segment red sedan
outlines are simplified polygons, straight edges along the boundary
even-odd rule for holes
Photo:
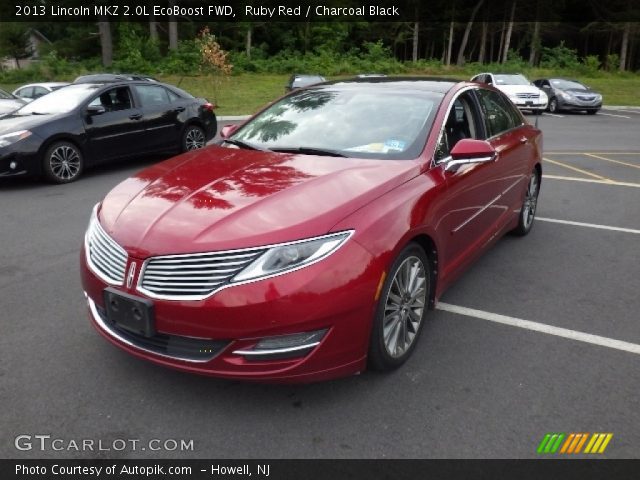
[[[358,373],[368,367],[389,371],[405,362],[416,347],[421,328],[441,294],[483,252],[507,231],[525,236],[532,227],[541,179],[542,136],[503,94],[490,86],[417,78],[371,78],[327,83],[293,92],[263,110],[238,128],[225,127],[221,144],[186,153],[137,173],[113,189],[93,211],[82,251],[82,281],[93,324],[106,339],[135,356],[185,371],[228,378],[270,381],[310,382]]]

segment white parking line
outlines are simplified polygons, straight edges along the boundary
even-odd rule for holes
[[[546,222],[562,224],[592,228],[605,230],[616,231],[635,234],[640,234],[640,230],[618,227],[596,224],[572,221],[566,220],[554,219],[542,217],[536,217],[536,220]]]
[[[543,115],[556,117],[560,118],[564,118],[564,116],[562,115],[555,114],[551,113],[543,112]]]
[[[436,308],[440,310],[461,315],[511,326],[538,332],[582,342],[605,347],[640,355],[640,345],[610,338],[586,333],[522,319],[450,304],[439,302]]]
[[[640,111],[636,110],[615,109],[606,108],[607,111],[623,112],[628,113],[640,114]]]
[[[559,180],[574,181],[578,182],[593,183],[614,186],[620,186],[640,188],[640,183],[621,182],[608,180],[600,180],[587,178],[571,177],[553,175],[543,174],[543,179]]]
[[[621,115],[611,114],[599,112],[598,111],[597,115],[603,115],[607,116],[623,118],[630,119],[633,117]]]

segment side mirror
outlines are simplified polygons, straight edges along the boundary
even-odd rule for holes
[[[490,162],[494,160],[496,155],[496,151],[489,142],[483,140],[469,139],[462,139],[456,143],[450,153],[451,159],[445,164],[445,171],[449,172],[457,170],[461,165]]]
[[[89,105],[86,110],[87,114],[91,116],[103,114],[106,112],[106,108],[100,105]]]
[[[220,136],[224,139],[228,138],[237,130],[238,126],[239,125],[226,125],[221,129],[220,134]]]

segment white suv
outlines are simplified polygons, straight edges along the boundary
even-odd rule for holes
[[[504,74],[482,73],[475,76],[471,79],[472,82],[481,83],[492,85],[506,94],[513,103],[521,110],[529,110],[535,114],[540,114],[547,108],[548,98],[544,92],[532,84],[527,78],[520,74]]]

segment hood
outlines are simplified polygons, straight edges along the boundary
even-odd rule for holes
[[[0,135],[20,130],[27,130],[35,128],[52,121],[52,119],[59,117],[60,114],[53,115],[49,114],[41,115],[23,115],[9,114],[0,118]]]
[[[558,87],[558,91],[559,90],[569,93],[573,95],[583,95],[594,96],[599,94],[599,93],[589,88],[585,90],[586,89],[577,89],[573,88],[569,89],[559,89]]]
[[[99,211],[100,223],[112,237],[132,254],[140,258],[156,255],[223,250],[259,246],[312,237],[328,233],[337,222],[391,189],[419,174],[420,164],[414,161],[371,160],[252,151],[212,146],[179,156],[142,171],[121,183],[106,196]]]
[[[17,109],[23,106],[26,102],[21,100],[15,99],[2,99],[0,102],[0,114],[12,112]]]
[[[531,85],[493,85],[497,88],[503,92],[508,95],[513,95],[519,93],[530,93],[537,94],[544,93],[538,87]]]

